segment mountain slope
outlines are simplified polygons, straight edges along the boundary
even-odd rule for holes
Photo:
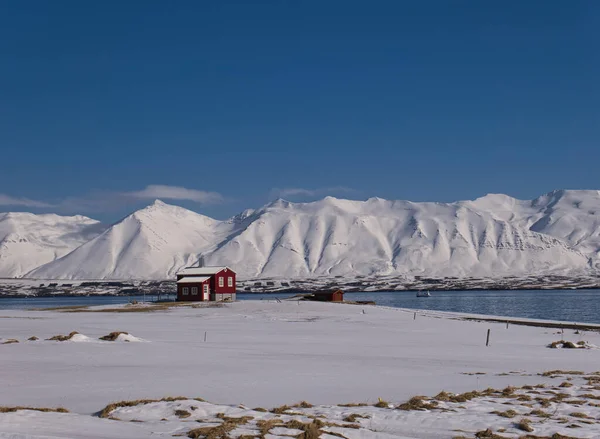
[[[596,191],[557,191],[531,201],[523,201],[501,195],[489,195],[476,200],[451,203],[417,203],[373,198],[366,201],[341,200],[330,197],[311,203],[294,203],[278,200],[257,210],[248,210],[227,221],[217,221],[182,208],[164,204],[160,201],[127,217],[69,254],[32,271],[27,276],[42,278],[95,279],[170,279],[179,268],[200,262],[205,265],[230,265],[244,278],[259,277],[300,277],[330,275],[348,275],[395,274],[441,276],[491,276],[553,273],[560,274],[589,272],[597,264],[600,241],[598,237],[598,218],[594,206],[600,211],[600,200]]]
[[[180,268],[197,262],[199,255],[203,252],[211,250],[233,230],[235,223],[218,221],[179,207],[169,205],[157,200],[154,204],[133,213],[109,228],[103,233],[62,258],[38,268],[29,273],[27,277],[77,279],[162,279],[171,278]]]
[[[0,277],[20,277],[36,267],[54,260],[66,254],[96,236],[102,231],[103,227],[98,221],[82,216],[62,216],[51,214],[37,215],[29,213],[0,213]]]
[[[555,273],[589,269],[589,258],[562,240],[518,226],[487,213],[469,208],[469,202],[450,203],[414,203],[403,201],[390,201],[374,198],[364,202],[344,200],[329,197],[318,202],[294,204],[280,200],[256,212],[252,221],[243,231],[203,258],[206,265],[226,264],[236,268],[241,274],[249,277],[268,276],[281,276],[399,274],[453,276],[516,274],[551,272]]]

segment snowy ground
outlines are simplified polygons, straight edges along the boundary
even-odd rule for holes
[[[407,310],[339,304],[247,301],[216,307],[180,307],[152,312],[110,312],[0,311],[0,406],[64,407],[72,413],[50,413],[22,410],[0,414],[0,438],[100,437],[107,438],[168,437],[218,425],[225,436],[203,429],[198,437],[259,437],[290,437],[315,427],[325,439],[327,429],[348,438],[431,438],[474,437],[475,432],[489,428],[511,439],[526,433],[515,428],[524,416],[530,420],[535,435],[548,436],[554,433],[583,438],[600,437],[600,409],[592,404],[600,403],[600,381],[570,374],[539,375],[548,370],[584,371],[589,374],[600,368],[600,332],[558,334],[555,329],[455,320],[443,313],[419,313],[416,318]],[[422,401],[429,409],[407,411],[396,408],[416,395],[436,396],[441,391],[460,393],[476,390],[484,393],[448,401]],[[122,400],[159,399],[182,396],[203,399],[211,403],[190,399],[154,402],[119,408],[106,414],[112,419],[93,416],[109,403]],[[258,407],[271,408],[304,400],[316,405],[311,408],[296,407],[278,414],[251,410]],[[547,345],[562,338],[574,342],[586,341],[587,349],[549,349]],[[521,388],[502,393],[484,390],[545,384],[545,388]],[[129,332],[113,342],[98,339],[114,331]],[[71,340],[62,342],[45,339],[77,331]],[[490,413],[515,410],[513,418]],[[365,403],[369,406],[339,407],[341,403]],[[392,404],[388,407],[373,407],[380,399]],[[490,347],[485,346],[487,330],[491,329]],[[343,420],[353,414],[362,415],[352,422]],[[13,338],[20,343],[1,344]],[[30,336],[40,337],[38,341],[27,341]],[[311,417],[326,416],[315,423]]]

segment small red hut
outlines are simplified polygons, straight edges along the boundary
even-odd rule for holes
[[[339,290],[324,291],[320,291],[313,293],[313,300],[319,301],[338,302],[344,302],[343,296],[344,294],[342,290],[338,289]]]
[[[236,273],[228,267],[187,267],[177,273],[177,301],[236,301]]]

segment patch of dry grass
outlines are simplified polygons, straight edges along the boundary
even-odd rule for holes
[[[115,341],[121,334],[125,335],[129,335],[130,334],[126,332],[117,331],[113,332],[112,332],[107,335],[101,337],[98,339],[105,341]]]
[[[382,408],[390,408],[390,403],[380,398],[379,398],[377,403],[373,405],[375,406],[373,407]]]
[[[313,406],[312,404],[306,401],[302,401],[298,403],[291,406],[293,408],[312,408]]]
[[[436,409],[439,403],[435,400],[429,401],[427,397],[423,396],[415,396],[406,402],[396,407],[400,410],[410,411],[414,410],[421,411]]]
[[[18,343],[20,342],[16,339],[8,339],[4,341],[3,340],[2,344],[11,344]]]
[[[27,339],[29,341],[35,341],[39,340],[39,338],[35,336],[33,336]]]
[[[282,405],[282,406],[271,409],[271,413],[278,414],[283,414],[287,411],[291,410],[292,407],[287,405]]]
[[[494,411],[490,413],[506,418],[513,418],[519,415],[517,412],[511,409],[508,410],[504,412],[498,411]]]
[[[56,335],[46,340],[51,341],[59,341],[61,342],[69,340],[74,336],[80,334],[76,331],[72,331],[70,334],[66,335]]]
[[[561,388],[569,388],[573,386],[573,384],[567,381],[563,382],[558,386]]]
[[[527,432],[533,432],[534,430],[535,429],[531,426],[531,422],[532,421],[527,418],[523,418],[517,423],[515,423],[515,428],[519,429],[519,430]]]
[[[61,407],[56,408],[34,407],[16,406],[12,407],[0,406],[0,413],[9,413],[18,411],[23,410],[27,410],[43,412],[68,413],[70,412],[66,409]]]
[[[135,407],[135,406],[153,403],[160,402],[172,402],[182,400],[187,400],[191,398],[180,396],[175,397],[167,397],[160,399],[143,399],[126,401],[122,401],[111,403],[101,410],[97,415],[101,418],[109,418],[111,413],[117,409],[123,407]]]
[[[565,370],[549,370],[551,371],[546,371],[540,374],[541,376],[548,377],[555,377],[559,375],[585,375],[585,373],[581,371]]]
[[[229,439],[229,433],[241,425],[247,424],[254,417],[246,416],[236,418],[228,417],[224,416],[217,416],[224,421],[219,426],[206,427],[202,427],[191,430],[187,433],[187,437],[194,439],[202,438],[207,439]]]
[[[358,420],[356,419],[368,419],[369,417],[370,416],[360,415],[362,414],[353,413],[353,414],[346,416],[343,420],[346,422],[354,423]]]
[[[572,417],[586,419],[590,417],[586,414],[581,412],[572,412],[574,413],[570,413],[571,418]]]
[[[181,419],[187,418],[191,416],[191,414],[189,411],[180,409],[178,409],[174,411],[174,414]]]
[[[366,403],[347,403],[345,404],[338,404],[339,407],[364,407],[369,405]]]

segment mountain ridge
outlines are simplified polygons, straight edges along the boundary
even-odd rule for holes
[[[521,200],[501,194],[489,194],[476,199],[449,203],[390,200],[375,197],[362,201],[328,197],[308,203],[298,203],[277,199],[257,209],[248,209],[226,220],[220,221],[159,200],[127,216],[73,250],[26,273],[26,277],[73,279],[169,279],[179,268],[201,262],[206,265],[226,265],[234,267],[242,278],[377,275],[424,275],[456,277],[535,274],[545,273],[554,274],[594,272],[600,269],[600,191],[559,191],[550,192],[531,200]]]

